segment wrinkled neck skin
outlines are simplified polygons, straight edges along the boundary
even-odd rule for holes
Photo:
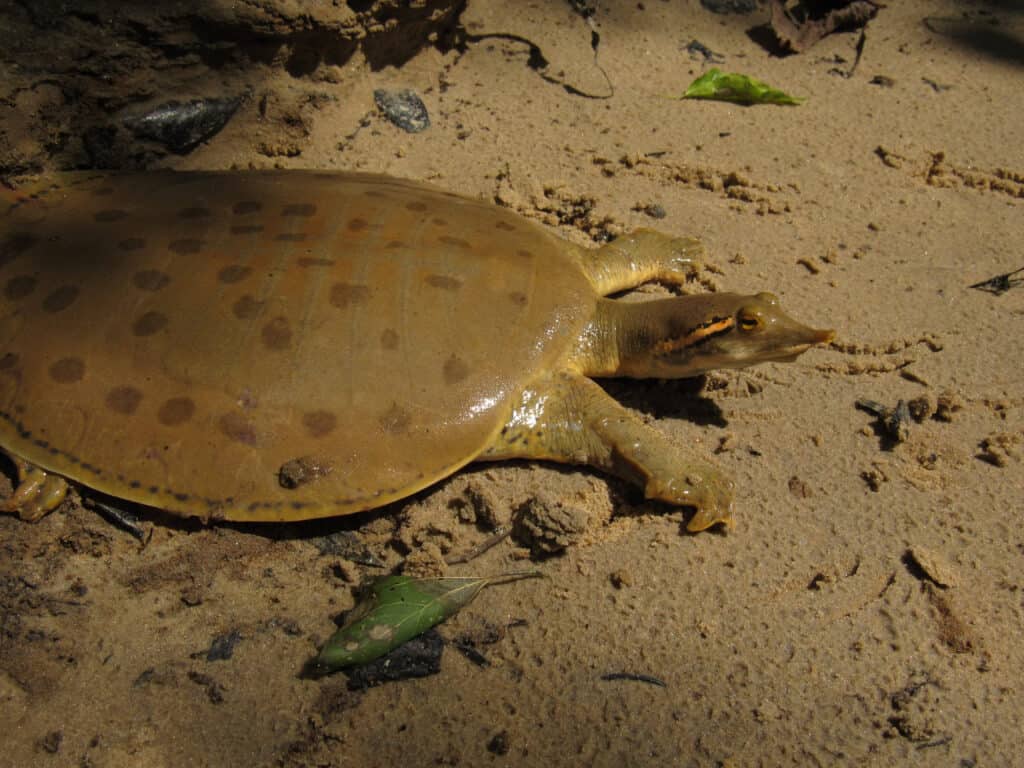
[[[612,377],[648,378],[653,375],[646,365],[638,365],[637,360],[660,339],[666,338],[669,332],[666,320],[669,313],[669,304],[675,304],[674,299],[628,302],[611,299],[599,299],[592,319],[580,335],[574,358],[581,372],[592,378]],[[699,375],[699,371],[685,375]]]

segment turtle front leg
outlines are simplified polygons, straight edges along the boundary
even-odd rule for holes
[[[492,444],[478,459],[489,460],[516,458],[544,460],[590,465],[620,477],[644,489],[646,497],[674,505],[696,507],[696,513],[687,526],[690,531],[700,531],[720,522],[731,526],[734,485],[715,468],[699,459],[629,412],[591,380],[581,375],[565,372],[547,376],[527,388],[507,424]]]
[[[66,481],[60,476],[49,474],[40,468],[12,455],[11,458],[18,472],[18,484],[11,496],[0,503],[0,512],[16,512],[23,521],[35,522],[58,507],[65,499],[68,488]]]
[[[676,238],[650,229],[639,229],[631,233],[623,235],[600,248],[583,251],[581,257],[582,266],[598,293],[604,295],[636,287],[646,282],[656,281],[679,286],[696,279],[703,264],[704,248],[700,241],[692,238]]]

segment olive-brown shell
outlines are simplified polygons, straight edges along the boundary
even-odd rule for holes
[[[449,474],[478,455],[501,428],[522,388],[537,371],[564,361],[596,300],[568,245],[511,212],[421,185],[377,176],[285,171],[275,172],[152,173],[61,178],[33,194],[6,194],[0,231],[0,446],[18,456],[103,492],[180,513],[237,520],[300,519],[353,512],[406,496]]]

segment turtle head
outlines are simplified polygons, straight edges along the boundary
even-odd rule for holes
[[[830,342],[834,335],[833,330],[818,330],[802,324],[784,313],[775,294],[764,292],[753,296],[725,293],[695,295],[628,305],[629,311],[620,316],[618,375],[640,378],[681,378],[695,376],[717,369],[740,368],[764,362],[793,360],[814,345]]]

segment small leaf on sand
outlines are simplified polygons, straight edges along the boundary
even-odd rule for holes
[[[713,68],[692,82],[681,98],[722,100],[744,104],[764,104],[798,105],[805,99],[793,97],[762,82],[746,75],[721,72],[718,68]]]
[[[406,576],[390,576],[377,579],[370,584],[362,600],[348,616],[345,625],[331,636],[321,650],[316,661],[320,668],[330,670],[368,662],[383,655],[429,629],[455,613],[470,602],[484,586],[501,579],[539,575],[534,571],[490,578],[469,577],[417,578]]]

